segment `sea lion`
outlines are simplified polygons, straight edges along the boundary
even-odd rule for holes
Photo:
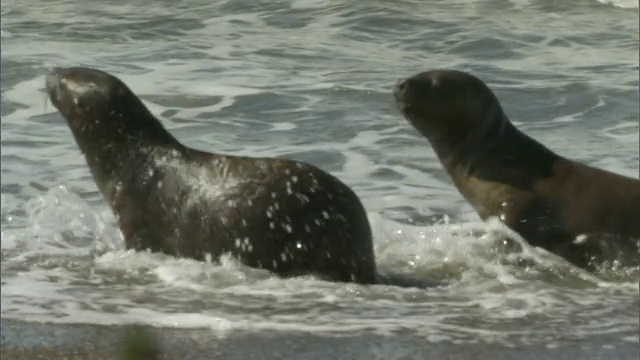
[[[397,83],[393,91],[398,107],[404,116],[429,142],[457,188],[484,221],[495,216],[531,244],[556,254],[580,267],[592,269],[606,261],[634,265],[638,265],[638,241],[640,237],[640,180],[605,171],[562,157],[517,129],[508,119],[495,95],[483,81],[465,72],[450,70],[433,70],[420,73]]]
[[[172,136],[134,93],[117,77],[97,69],[75,67],[53,69],[46,77],[46,89],[53,104],[66,120],[99,189],[114,213],[128,248],[139,250],[147,249],[176,256],[203,260],[209,255],[215,258],[228,252],[248,266],[269,270],[284,277],[312,274],[329,280],[369,284],[376,280],[376,269],[371,230],[365,209],[354,192],[337,178],[312,165],[285,159],[243,157],[203,152],[183,145]]]

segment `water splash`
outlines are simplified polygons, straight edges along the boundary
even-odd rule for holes
[[[61,186],[29,201],[25,206],[31,225],[21,233],[20,247],[3,248],[2,317],[68,323],[126,324],[132,322],[183,328],[211,328],[218,337],[242,330],[290,330],[341,334],[357,331],[391,334],[396,331],[409,331],[436,341],[504,341],[518,334],[521,339],[539,339],[552,336],[539,330],[518,330],[518,323],[551,316],[562,320],[558,326],[571,326],[575,335],[605,331],[608,324],[577,326],[572,319],[587,317],[609,304],[611,309],[618,308],[638,291],[637,281],[607,282],[594,275],[585,273],[518,240],[516,246],[505,249],[494,233],[509,231],[496,222],[451,224],[447,220],[431,226],[415,226],[388,220],[377,214],[369,214],[374,231],[377,257],[381,271],[435,278],[444,284],[433,288],[403,288],[390,285],[363,286],[355,284],[338,284],[307,277],[280,279],[265,271],[248,268],[227,255],[207,262],[176,258],[162,254],[124,250],[120,236],[112,237],[116,225],[103,219],[83,199]],[[638,324],[618,321],[615,325],[622,332]],[[530,261],[523,266],[523,257]]]

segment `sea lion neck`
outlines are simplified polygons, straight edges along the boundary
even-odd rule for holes
[[[123,103],[107,108],[85,113],[63,113],[82,153],[96,153],[109,152],[109,149],[115,146],[155,146],[170,147],[179,145],[177,141],[168,131],[157,118],[153,116],[137,97],[127,99],[127,103]]]
[[[553,176],[553,166],[561,157],[519,130],[511,123],[505,114],[501,112],[500,121],[493,121],[491,126],[487,126],[477,131],[469,132],[468,136],[456,144],[452,143],[432,144],[441,161],[445,166],[450,174],[456,173],[459,169],[468,177],[473,177],[481,180],[504,184],[520,190],[530,191],[537,181]]]
[[[80,113],[76,112],[63,113],[67,121],[80,150],[85,157],[92,172],[99,172],[106,176],[111,176],[120,166],[119,162],[130,162],[146,156],[150,148],[182,149],[182,146],[147,109],[135,95],[131,94],[131,98],[115,105],[110,109],[104,109],[96,108],[100,111]]]
[[[92,175],[98,187],[105,197],[111,201],[114,195],[112,190],[113,186],[107,179],[123,179],[126,183],[130,173],[135,173],[134,169],[141,170],[151,166],[153,158],[158,152],[174,152],[181,153],[185,152],[185,147],[176,140],[167,132],[156,132],[151,136],[144,132],[114,136],[105,131],[100,134],[97,127],[95,134],[75,131],[74,136]]]
[[[512,126],[500,106],[495,106],[482,113],[471,115],[464,113],[460,114],[453,112],[449,115],[439,116],[435,119],[422,118],[417,121],[411,121],[414,125],[428,140],[441,162],[449,167],[453,167],[469,163],[478,156],[495,148],[506,146],[503,134],[510,133]]]

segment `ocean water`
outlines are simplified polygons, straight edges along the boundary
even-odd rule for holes
[[[597,342],[605,349],[622,349],[625,358],[637,358],[639,335],[639,268],[619,269],[592,274],[573,267],[561,259],[523,244],[520,252],[505,254],[494,249],[494,233],[505,230],[492,223],[482,223],[451,183],[425,139],[414,131],[395,108],[390,90],[398,79],[432,68],[453,68],[468,71],[484,79],[499,97],[509,117],[521,129],[564,156],[635,178],[639,173],[639,14],[637,1],[609,0],[478,0],[434,1],[400,0],[156,1],[2,0],[1,45],[1,315],[3,319],[53,323],[117,325],[135,322],[170,328],[204,329],[219,337],[232,338],[238,333],[271,334],[279,332],[337,336],[411,336],[422,343],[514,347],[525,344],[551,349]],[[353,188],[365,204],[373,229],[380,272],[406,274],[440,284],[427,289],[330,283],[309,277],[282,280],[224,257],[207,264],[158,254],[127,252],[115,221],[97,189],[64,120],[43,94],[44,74],[53,66],[92,66],[114,73],[128,84],[181,142],[206,151],[254,156],[280,156],[306,161],[333,173]],[[388,351],[386,358],[393,358],[399,349]]]

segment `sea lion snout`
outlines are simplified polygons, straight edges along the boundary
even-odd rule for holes
[[[396,99],[397,100],[402,98],[404,94],[404,92],[407,86],[407,79],[401,79],[396,82],[396,84],[393,90],[393,94]]]
[[[426,76],[423,74],[419,74],[414,76],[402,79],[397,82],[393,90],[393,94],[397,103],[400,107],[400,109],[406,108],[408,105],[412,104],[416,105],[424,100],[424,95],[429,94],[433,87],[437,86],[437,79]]]
[[[394,96],[397,108],[406,115],[408,110],[408,93],[411,87],[409,83],[411,78],[399,79],[393,89],[393,96]]]
[[[108,77],[105,73],[91,69],[76,67],[71,68],[53,68],[46,76],[46,88],[53,100],[61,101],[63,97],[68,96],[76,100],[88,94],[98,91],[107,92],[111,84]]]
[[[49,73],[45,76],[46,83],[46,87],[49,92],[56,91],[57,91],[59,87],[60,79],[58,71],[55,71],[58,69],[55,69]]]
[[[59,101],[62,95],[60,69],[55,68],[45,76],[45,81],[46,89],[50,96],[53,101],[57,100]]]

